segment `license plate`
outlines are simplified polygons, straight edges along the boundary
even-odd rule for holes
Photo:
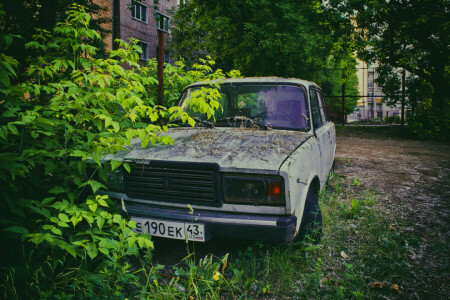
[[[191,223],[187,222],[177,222],[161,220],[144,218],[140,218],[132,217],[131,219],[137,222],[136,228],[132,231],[139,233],[149,233],[150,235],[174,239],[197,241],[205,241],[205,231],[204,224]]]

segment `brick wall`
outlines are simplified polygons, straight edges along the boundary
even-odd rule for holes
[[[107,46],[107,49],[111,49],[113,36],[129,42],[131,37],[139,40],[148,44],[147,53],[147,58],[156,58],[157,54],[158,38],[154,15],[155,11],[154,7],[153,0],[140,1],[143,5],[147,6],[147,22],[143,22],[135,18],[132,18],[132,14],[130,10],[131,0],[93,0],[97,3],[108,8],[106,13],[117,22],[114,26],[116,32],[105,37],[104,41]],[[177,0],[159,0],[159,11],[167,15],[172,16],[169,11],[177,7]],[[119,9],[119,14],[115,19],[113,15],[113,7]],[[168,46],[170,37],[170,34],[165,34],[165,45]],[[112,30],[113,24],[108,24],[108,29]]]
[[[157,54],[158,36],[155,23],[153,1],[151,0],[147,0],[142,3],[148,6],[147,13],[147,23],[142,22],[132,18],[131,12],[127,7],[131,2],[130,0],[126,0],[120,2],[120,38],[128,42],[130,37],[135,38],[148,44],[148,58],[155,58]],[[159,0],[159,11],[170,16],[169,10],[176,6],[176,0]],[[165,45],[167,46],[171,35],[165,34]]]
[[[113,1],[111,0],[94,0],[93,2],[98,5],[105,8],[107,10],[99,12],[98,17],[105,18],[112,18],[113,6]],[[110,23],[105,23],[101,25],[104,29],[108,30],[110,33],[105,35],[103,38],[103,41],[105,45],[105,49],[108,51],[112,49],[112,22],[108,22]]]

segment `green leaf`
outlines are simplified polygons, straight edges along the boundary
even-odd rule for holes
[[[74,227],[82,220],[82,217],[80,217],[72,216],[70,220],[72,223]]]
[[[113,131],[116,133],[120,131],[120,126],[118,122],[113,121],[112,123],[111,123],[113,127]]]
[[[66,227],[70,227],[67,223],[60,221],[59,222],[58,220],[57,225],[64,228]]]
[[[87,253],[91,259],[94,259],[98,254],[98,250],[96,244],[93,242],[89,242],[87,245]]]
[[[63,213],[60,213],[58,216],[59,219],[63,222],[69,223],[68,222],[70,221],[67,215]]]
[[[61,236],[62,234],[61,230],[56,227],[53,227],[51,230],[54,234],[59,235]]]
[[[104,224],[105,220],[103,218],[99,217],[96,218],[98,228],[99,228],[101,231]]]
[[[107,189],[106,188],[104,185],[97,181],[93,180],[89,180],[88,183],[91,187],[94,193],[95,193],[101,188]]]
[[[41,214],[45,217],[49,218],[51,215],[51,214],[50,210],[46,209],[47,208],[42,208],[41,210]]]
[[[123,166],[127,171],[129,174],[131,172],[131,168],[129,164],[128,163],[124,163]]]
[[[26,228],[22,226],[13,226],[9,227],[3,230],[7,231],[23,234],[28,234],[29,232],[30,231]]]
[[[43,206],[50,204],[53,200],[57,199],[54,197],[49,197],[44,199],[43,199],[41,203],[42,207]]]
[[[10,123],[8,123],[7,126],[11,133],[17,135],[18,135],[18,131],[16,127]]]
[[[108,207],[108,205],[106,201],[102,199],[98,199],[98,203],[102,206],[104,207]]]
[[[8,130],[6,126],[4,124],[0,129],[0,137],[5,140],[7,139],[8,134]]]
[[[76,157],[81,157],[83,158],[88,156],[86,152],[80,150],[76,150],[74,151],[69,155]]]
[[[75,258],[76,258],[76,247],[72,245],[66,245],[65,250],[66,248],[66,251],[70,254]]]
[[[122,162],[116,161],[111,161],[111,170],[113,171],[117,168],[122,165]]]
[[[88,205],[89,209],[95,213],[95,211],[96,211],[98,206],[96,205],[98,204],[93,203],[95,204],[92,204]]]
[[[6,34],[2,37],[4,37],[4,40],[7,47],[11,45],[13,38],[12,34]]]
[[[193,127],[195,127],[196,122],[195,121],[193,118],[189,117],[188,120],[189,125]]]
[[[120,224],[122,220],[122,219],[121,215],[117,214],[116,213],[113,217],[113,221],[118,224]]]
[[[144,241],[145,239],[143,237],[139,236],[137,239],[138,244],[140,248],[144,248],[144,243],[145,245]]]
[[[131,140],[135,135],[133,131],[131,130],[129,130],[125,132],[125,135],[128,140]]]
[[[101,163],[99,158],[97,157],[99,156],[94,155],[93,154],[91,158],[97,163],[97,165],[101,166]]]
[[[109,255],[109,250],[107,248],[103,248],[102,247],[98,248],[99,251],[106,255]]]
[[[48,193],[55,194],[65,193],[65,191],[63,187],[59,186],[56,186],[52,188],[48,191],[50,192]]]

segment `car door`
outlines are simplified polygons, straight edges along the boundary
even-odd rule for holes
[[[324,156],[324,162],[325,166],[324,167],[326,172],[328,173],[332,166],[334,158],[336,145],[335,142],[336,133],[335,132],[335,127],[333,123],[329,121],[323,94],[320,90],[317,90],[318,102],[321,115],[323,121],[322,128],[325,133],[323,137],[324,139],[324,150],[323,148]]]
[[[327,162],[325,161],[327,156],[326,152],[326,148],[328,144],[328,137],[327,130],[324,124],[320,110],[319,97],[315,87],[310,88],[310,96],[311,108],[312,120],[314,131],[318,141],[319,146],[320,158],[320,167],[318,171],[318,174],[320,178],[321,184],[325,180],[328,170],[326,170],[327,166]]]

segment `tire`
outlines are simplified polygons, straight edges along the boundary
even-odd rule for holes
[[[322,232],[322,216],[318,200],[315,194],[314,194],[311,189],[308,192],[305,204],[304,210],[300,227],[299,235],[301,239],[311,242],[315,244],[319,243]]]

